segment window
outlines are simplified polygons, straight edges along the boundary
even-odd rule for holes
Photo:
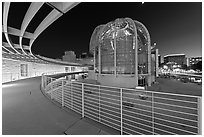
[[[21,71],[20,69],[21,73],[21,76],[24,77],[28,76],[28,64],[20,64],[20,67]]]

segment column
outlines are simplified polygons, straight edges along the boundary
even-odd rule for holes
[[[116,65],[117,61],[117,57],[116,46],[116,30],[114,33],[115,37],[114,38],[114,72],[115,78],[117,75],[117,63]]]
[[[98,49],[98,67],[99,75],[101,75],[101,48],[99,44]]]
[[[82,118],[84,118],[84,83],[82,83]]]
[[[158,49],[156,49],[155,52],[155,60],[156,66],[155,64],[156,69],[156,73],[155,78],[158,77],[159,66],[158,59]]]
[[[96,61],[96,48],[94,48],[94,71],[95,73],[96,65],[96,63],[95,65]]]
[[[133,37],[133,47],[135,47],[135,74],[136,86],[138,86],[138,47],[137,34],[137,29],[135,32],[135,37]]]
[[[149,41],[148,46],[148,86],[151,86],[151,44]]]
[[[198,135],[202,135],[202,97],[198,97],[197,100],[197,106],[198,120]]]

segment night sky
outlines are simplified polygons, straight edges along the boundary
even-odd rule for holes
[[[43,32],[39,36],[33,44],[32,51],[36,54],[52,58],[60,58],[64,55],[64,51],[74,50],[78,57],[81,53],[89,51],[89,44],[91,36],[94,30],[98,25],[105,24],[118,18],[123,18],[128,17],[138,21],[144,24],[147,28],[150,34],[152,45],[155,41],[157,43],[156,47],[159,49],[159,53],[163,56],[167,54],[177,53],[183,53],[187,55],[187,57],[196,56],[202,56],[202,46],[202,2],[189,3],[191,2],[186,3],[182,2],[183,3],[166,3],[168,2],[162,3],[156,2],[146,3],[120,2],[116,2],[112,3],[108,2],[95,2],[97,3],[88,2],[79,4],[68,12],[62,16],[52,24]],[[10,26],[14,26],[19,27],[20,21],[16,21],[19,20],[24,16],[17,18],[13,19],[19,11],[23,15],[25,15],[25,11],[16,9],[22,7],[23,3],[13,3],[11,6],[9,21]],[[47,5],[41,11],[35,19],[28,27],[27,31],[34,32],[34,28],[46,15],[52,9]],[[24,3],[24,9],[29,6],[28,2],[26,7]],[[26,39],[24,42],[26,43]]]

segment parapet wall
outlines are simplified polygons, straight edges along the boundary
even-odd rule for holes
[[[2,83],[8,82],[31,77],[40,76],[43,74],[41,73],[52,72],[65,72],[67,70],[71,71],[71,66],[66,66],[51,64],[45,64],[30,62],[23,61],[17,60],[7,59],[3,58],[2,61]],[[64,69],[67,68],[69,69]]]

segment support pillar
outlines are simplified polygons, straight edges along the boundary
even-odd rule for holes
[[[99,75],[101,75],[101,48],[99,44],[98,49],[98,67]]]
[[[151,44],[149,41],[148,46],[148,86],[151,86]]]
[[[44,75],[42,73],[41,80],[41,88],[43,91],[44,87]]]
[[[198,120],[198,135],[202,135],[202,97],[198,97],[197,100],[197,106]]]
[[[94,73],[96,69],[96,48],[94,48]]]
[[[137,35],[137,31],[135,31],[135,37],[133,37],[133,47],[135,47],[135,74],[136,86],[138,86],[138,46]]]
[[[155,60],[156,66],[155,64],[156,68],[156,74],[155,74],[157,78],[158,76],[159,67],[158,58],[158,49],[156,49],[155,52]]]
[[[120,111],[121,117],[121,135],[123,135],[123,112],[122,114],[123,110],[123,106],[122,108],[123,104],[122,101],[123,103],[122,98],[122,88],[120,88],[120,109],[121,113]]]
[[[64,107],[64,81],[62,79],[62,107]]]
[[[116,31],[115,33],[114,36],[115,34],[114,41],[114,74],[116,78],[117,75],[117,58],[116,45]]]

